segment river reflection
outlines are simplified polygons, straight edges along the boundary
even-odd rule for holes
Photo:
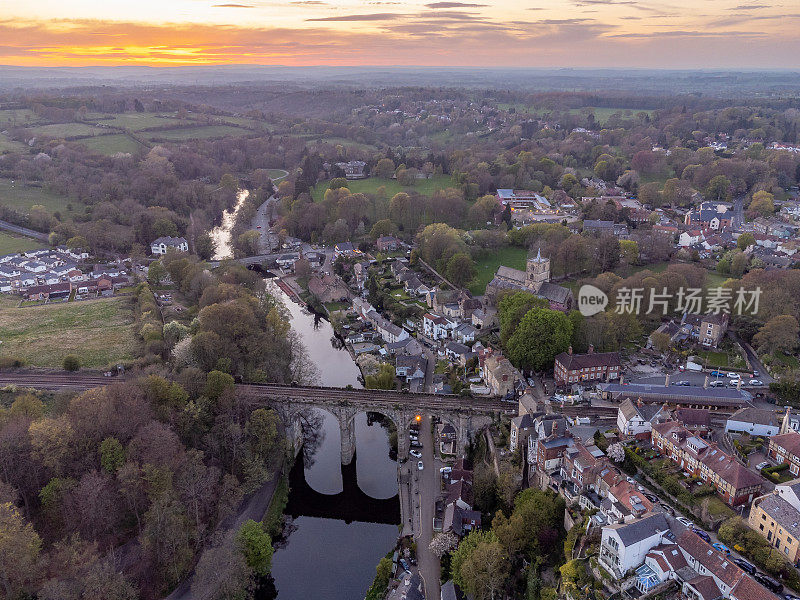
[[[278,600],[305,600],[310,598],[332,600],[349,600],[363,598],[374,577],[376,564],[395,544],[399,532],[396,524],[366,522],[358,520],[347,523],[342,519],[303,515],[302,510],[296,513],[285,546],[275,552],[272,565],[272,576]],[[357,493],[350,487],[342,497],[343,487],[339,421],[328,411],[318,409],[320,423],[316,448],[305,466],[305,480],[309,487],[293,486],[290,495],[290,506],[304,506],[309,498],[303,498],[302,494],[340,495],[346,506],[361,502],[367,504],[365,496],[381,500],[394,498],[397,520],[399,524],[399,504],[397,498],[397,464],[390,456],[389,431],[381,424],[379,416],[362,413],[355,416]],[[327,320],[318,319],[290,300],[280,288],[269,282],[270,291],[283,301],[291,317],[291,324],[302,340],[319,373],[319,385],[341,387],[349,385],[360,388],[358,377],[360,372],[347,350],[334,348],[330,341],[334,333]]]
[[[213,257],[214,260],[220,260],[233,257],[233,249],[231,243],[231,230],[233,226],[236,214],[249,194],[249,190],[240,190],[237,195],[237,202],[232,210],[223,212],[221,225],[213,228],[209,233],[215,244],[215,253]]]

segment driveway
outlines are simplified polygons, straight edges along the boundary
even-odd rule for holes
[[[431,430],[431,415],[426,413],[421,420],[419,438],[422,445],[422,459],[424,467],[422,471],[416,470],[415,475],[416,480],[415,511],[418,516],[419,528],[416,532],[417,550],[417,556],[419,571],[424,583],[425,597],[431,600],[436,600],[440,598],[440,560],[428,549],[433,536],[433,521],[435,509],[435,502],[440,494],[440,462],[435,460],[434,442]],[[416,469],[416,462],[411,466]]]

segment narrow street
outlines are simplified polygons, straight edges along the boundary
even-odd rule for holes
[[[421,422],[419,439],[423,446],[422,451],[423,470],[419,472],[416,462],[412,464],[412,468],[417,469],[415,475],[415,513],[420,527],[415,529],[417,544],[417,554],[419,571],[424,583],[425,597],[429,600],[438,600],[440,596],[440,560],[428,549],[433,536],[433,521],[435,509],[435,501],[439,495],[440,489],[440,481],[439,462],[435,460],[434,441],[431,429],[431,418],[429,414],[424,414]]]

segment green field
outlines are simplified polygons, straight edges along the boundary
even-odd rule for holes
[[[70,353],[79,356],[83,367],[101,367],[132,359],[137,345],[133,330],[133,315],[128,306],[129,298],[112,298],[21,308],[16,307],[18,299],[7,296],[0,300],[0,352],[4,356],[19,358],[32,365],[47,367],[60,367],[64,357]]]
[[[126,134],[112,134],[82,139],[79,143],[89,149],[98,153],[106,155],[112,155],[118,153],[134,153],[144,146]]]
[[[0,231],[0,255],[4,255],[14,253],[19,253],[42,248],[46,246],[43,242],[22,236],[18,236],[4,231]]]
[[[67,204],[71,203],[74,211],[82,211],[84,207],[82,203],[54,193],[44,188],[16,181],[14,183],[9,179],[0,178],[0,203],[24,213],[28,212],[33,205],[43,205],[49,212],[62,211],[62,218],[70,214],[67,208]]]
[[[509,246],[486,255],[476,262],[476,276],[467,287],[472,294],[477,295],[481,295],[485,293],[486,286],[493,278],[499,266],[501,265],[521,270],[525,270],[528,253],[527,249],[517,247]]]
[[[210,139],[234,136],[243,136],[251,134],[251,131],[236,127],[224,125],[209,125],[180,129],[176,129],[161,131],[147,132],[142,136],[150,140],[185,141],[197,139]]]
[[[86,123],[61,123],[31,127],[26,130],[33,136],[56,138],[81,137],[87,137],[104,133],[106,132],[102,129]]]
[[[288,175],[287,171],[283,169],[267,169],[269,177],[274,181],[278,181],[282,179]]]
[[[99,114],[93,114],[92,118],[98,123],[133,131],[137,131],[170,125],[176,125],[184,122],[171,115],[163,115],[156,113],[136,113],[134,112],[109,115]]]
[[[6,110],[0,110],[0,129],[3,129],[7,127],[23,126],[35,123],[41,120],[31,109],[8,109]]]
[[[377,149],[376,146],[359,142],[345,138],[320,136],[317,134],[306,134],[299,137],[306,139],[308,143],[313,144],[319,143],[324,144],[340,145],[366,151],[373,151]]]
[[[416,185],[409,187],[403,187],[394,178],[389,180],[371,177],[366,179],[348,181],[348,189],[354,193],[367,193],[374,194],[379,187],[385,187],[387,197],[390,198],[398,193],[415,191],[424,195],[431,195],[437,190],[454,186],[449,175],[440,175],[425,179],[417,180]],[[328,187],[329,181],[317,183],[311,193],[316,202],[321,202]]]
[[[24,143],[11,140],[7,135],[0,133],[0,153],[18,151],[27,149]]]

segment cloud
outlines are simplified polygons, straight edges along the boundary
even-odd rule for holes
[[[329,5],[329,3],[321,0],[296,0],[289,3],[289,4],[294,5],[303,5],[318,6]]]
[[[752,4],[750,5],[740,5],[732,8],[729,10],[736,11],[751,10],[755,10],[763,8],[769,8],[769,5],[759,4]]]
[[[577,6],[598,5],[637,5],[640,3],[634,0],[575,0],[574,4]]]
[[[222,4],[212,5],[213,8],[254,8],[254,6],[253,5],[249,5],[230,3],[225,3],[227,4]]]
[[[424,5],[428,8],[435,9],[466,8],[479,8],[489,6],[485,4],[480,4],[457,2],[444,1],[442,2],[436,2]]]
[[[309,22],[322,22],[345,21],[382,21],[398,19],[407,16],[399,13],[372,13],[370,14],[358,14],[313,18],[305,19]]]

